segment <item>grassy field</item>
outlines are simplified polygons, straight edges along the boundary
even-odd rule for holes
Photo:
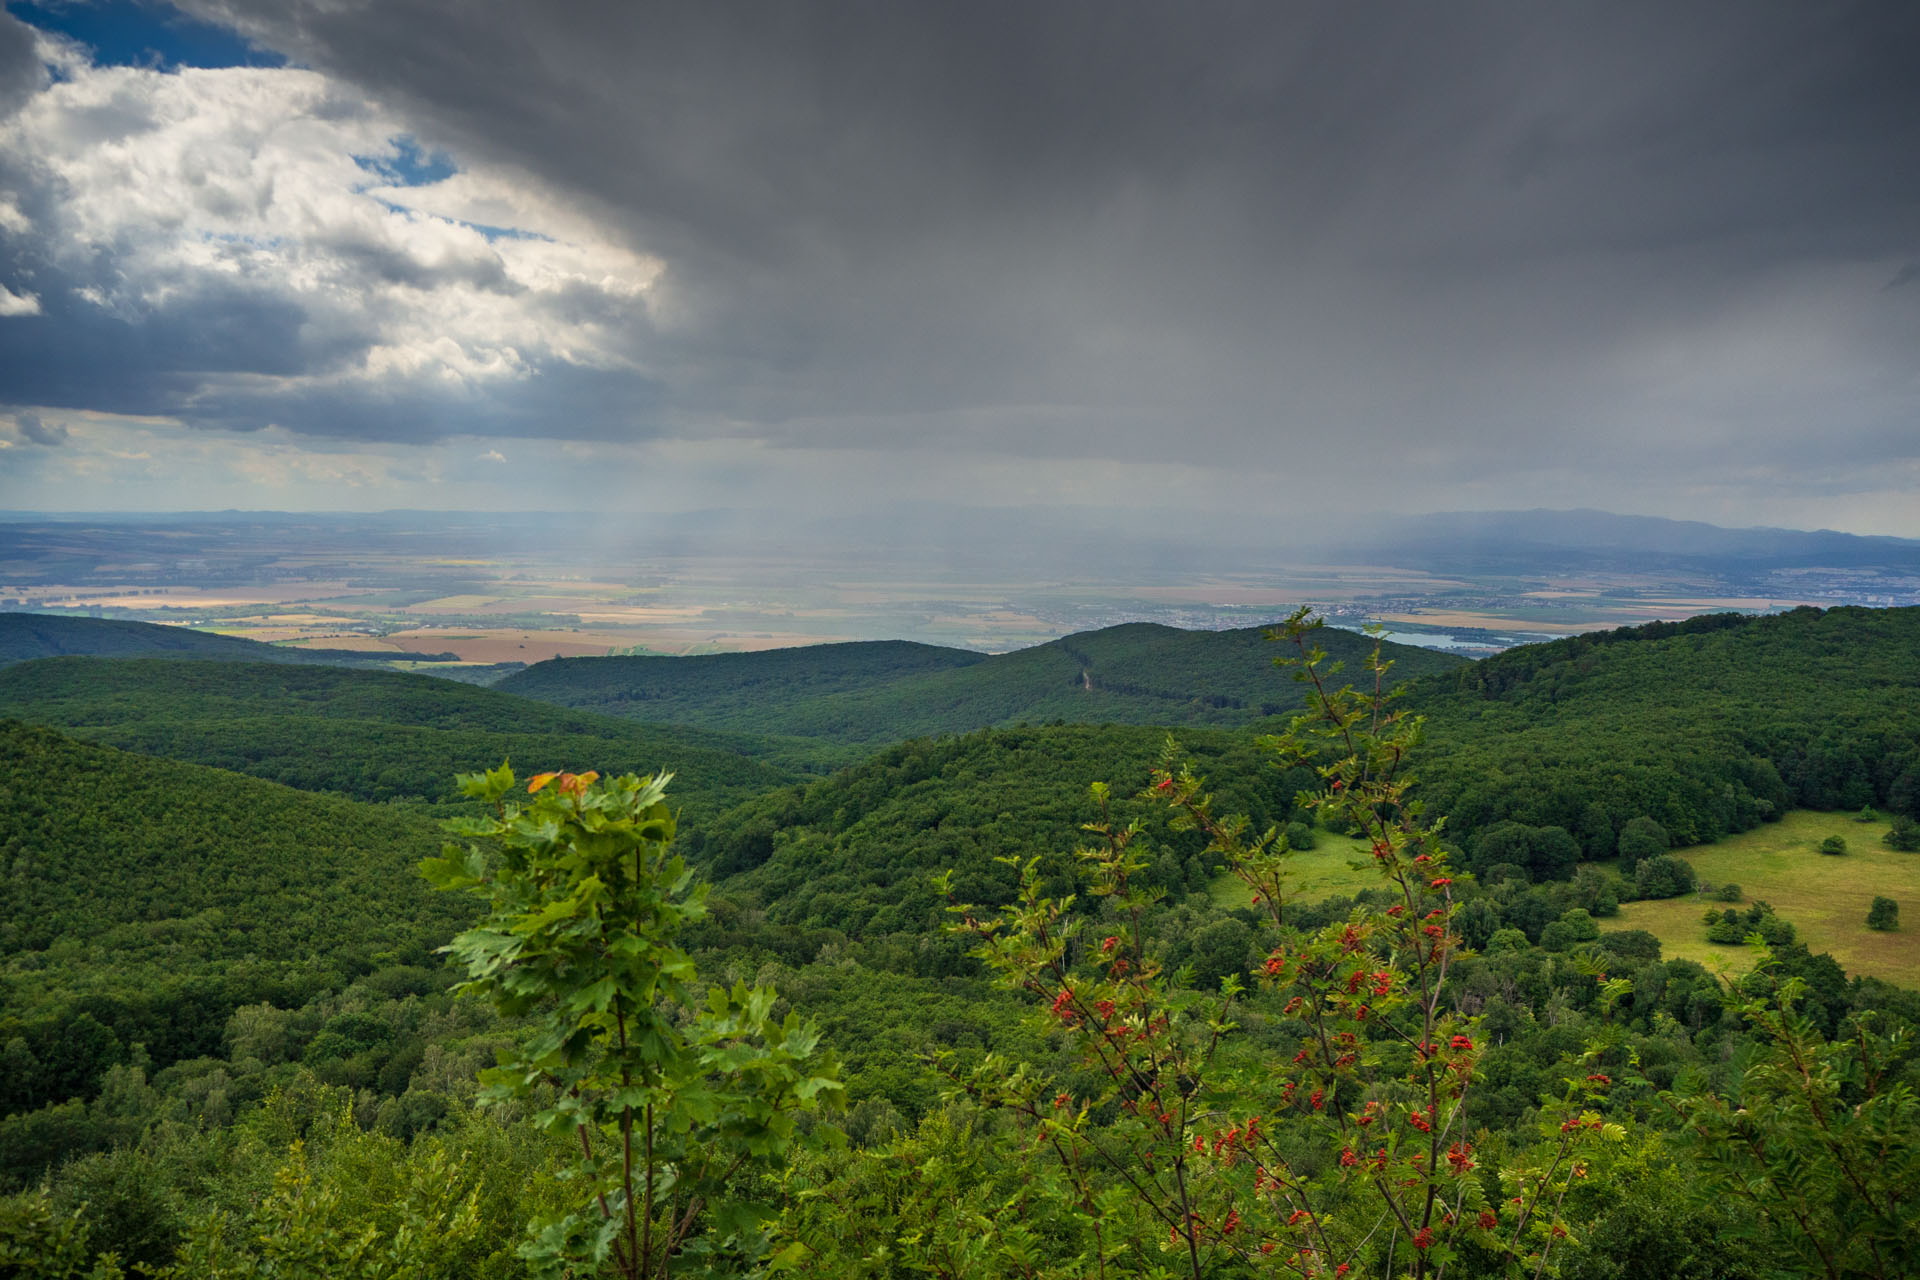
[[[1794,811],[1779,822],[1730,837],[1717,844],[1678,850],[1705,881],[1717,886],[1731,882],[1742,887],[1742,905],[1759,898],[1771,904],[1813,951],[1830,953],[1850,975],[1874,976],[1909,987],[1920,987],[1920,853],[1895,853],[1881,842],[1887,823],[1857,823],[1851,814]],[[1751,966],[1751,954],[1745,947],[1707,943],[1702,916],[1709,906],[1725,909],[1709,895],[1691,895],[1683,898],[1622,904],[1620,917],[1602,923],[1605,929],[1643,929],[1662,938],[1663,954],[1737,972]],[[1867,929],[1864,922],[1873,896],[1889,896],[1901,905],[1902,929],[1886,933]],[[1839,857],[1820,854],[1817,846],[1830,834],[1846,839],[1850,852]]]
[[[1881,843],[1887,823],[1857,823],[1852,814],[1794,811],[1782,820],[1710,845],[1678,850],[1704,881],[1717,887],[1730,882],[1742,887],[1742,909],[1756,899],[1767,901],[1813,951],[1830,953],[1849,974],[1873,976],[1920,989],[1920,853],[1897,853]],[[1726,909],[1711,893],[1623,904],[1619,916],[1602,922],[1603,930],[1643,929],[1660,937],[1665,957],[1690,959],[1717,970],[1739,972],[1751,967],[1753,955],[1745,946],[1709,944],[1702,917],[1707,908]],[[1353,868],[1348,864],[1368,859],[1363,842],[1319,831],[1316,849],[1292,855],[1292,895],[1307,902],[1381,886],[1371,867]],[[1902,929],[1886,933],[1866,929],[1864,920],[1874,896],[1892,896],[1902,907]],[[1223,907],[1249,906],[1250,891],[1235,878],[1223,874],[1209,886],[1214,902]],[[1849,852],[1841,857],[1819,854],[1820,841],[1836,833],[1848,842]]]
[[[1306,902],[1317,901],[1328,897],[1351,895],[1361,890],[1384,887],[1380,875],[1372,868],[1368,846],[1362,841],[1320,830],[1315,832],[1317,844],[1313,850],[1290,854],[1290,896]],[[1209,885],[1212,899],[1221,907],[1244,907],[1250,905],[1251,892],[1244,883],[1224,873]],[[1349,865],[1356,862],[1369,864],[1356,870]]]

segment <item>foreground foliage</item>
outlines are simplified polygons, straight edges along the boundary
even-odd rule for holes
[[[795,1015],[772,1019],[773,992],[765,987],[713,987],[701,1000],[694,965],[674,941],[683,927],[703,914],[705,892],[672,849],[675,821],[664,799],[668,775],[599,782],[597,774],[539,774],[530,781],[531,803],[510,803],[515,776],[504,766],[461,779],[463,792],[496,808],[493,818],[453,820],[448,828],[472,841],[422,865],[423,873],[439,888],[475,892],[490,900],[490,915],[454,940],[450,950],[470,974],[463,990],[486,996],[503,1016],[528,1022],[528,1034],[483,1077],[482,1103],[535,1103],[533,1123],[544,1132],[581,1146],[572,1211],[541,1223],[523,1252],[536,1276],[560,1276],[575,1265],[608,1263],[625,1278],[731,1273],[767,1253],[770,1209],[754,1207],[738,1193],[743,1177],[780,1163],[794,1137],[794,1115],[840,1086],[831,1073],[813,1076],[804,1067],[819,1037]]]
[[[1797,1009],[1805,984],[1795,978],[1777,978],[1769,962],[1744,983],[1735,1007],[1763,1037],[1730,1098],[1693,1086],[1665,1096],[1680,1117],[1707,1189],[1749,1201],[1770,1238],[1783,1240],[1800,1256],[1807,1272],[1831,1277],[1870,1276],[1883,1280],[1920,1274],[1920,1241],[1913,1231],[1920,1214],[1920,1102],[1911,1083],[1896,1076],[1913,1055],[1911,1028],[1869,1012],[1854,1020],[1845,1038],[1830,1040]]]
[[[1141,825],[1090,824],[1098,843],[1079,852],[1091,892],[1115,905],[1122,927],[1096,945],[1084,940],[1090,922],[1071,916],[1072,900],[1047,898],[1030,863],[1017,905],[985,919],[977,907],[955,907],[1003,981],[1042,1000],[1073,1043],[1088,1087],[1058,1091],[1030,1069],[989,1059],[960,1081],[968,1095],[1018,1113],[1057,1157],[1056,1189],[1089,1217],[1090,1247],[1078,1261],[1085,1270],[1168,1270],[1199,1279],[1232,1264],[1277,1274],[1438,1273],[1459,1257],[1539,1275],[1568,1233],[1561,1203],[1591,1141],[1624,1133],[1581,1105],[1611,1081],[1592,1071],[1542,1111],[1558,1131],[1536,1160],[1509,1163],[1490,1195],[1464,1109],[1478,1054],[1475,1020],[1461,1017],[1445,1002],[1448,969],[1462,942],[1451,926],[1453,893],[1445,851],[1409,794],[1408,758],[1422,725],[1391,706],[1387,661],[1369,656],[1367,693],[1334,687],[1303,610],[1275,634],[1300,648],[1297,676],[1309,689],[1309,711],[1267,745],[1289,765],[1320,759],[1314,736],[1332,741],[1334,761],[1318,769],[1326,787],[1309,801],[1367,839],[1389,901],[1307,932],[1287,920],[1287,835],[1275,826],[1256,836],[1244,817],[1220,817],[1192,771],[1161,771],[1149,791],[1207,837],[1265,912],[1266,955],[1256,981],[1283,1004],[1277,1029],[1301,1046],[1290,1059],[1233,1053],[1242,983],[1230,976],[1213,999],[1168,976],[1142,943],[1141,918],[1161,894],[1131,882],[1148,864],[1134,847]],[[1113,1213],[1116,1199],[1133,1202],[1131,1219]],[[1165,1227],[1165,1241],[1151,1242],[1138,1232]],[[1615,979],[1609,1001],[1628,986]]]

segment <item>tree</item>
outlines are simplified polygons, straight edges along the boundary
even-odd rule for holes
[[[1619,832],[1618,849],[1625,873],[1632,874],[1640,862],[1665,854],[1670,847],[1670,840],[1666,829],[1651,817],[1639,816],[1628,821]]]
[[[1534,828],[1530,867],[1536,881],[1565,880],[1573,876],[1581,854],[1580,843],[1562,827],[1550,825]]]
[[[1898,905],[1895,900],[1882,896],[1877,896],[1873,899],[1866,921],[1867,926],[1872,929],[1885,931],[1898,930]]]
[[[1920,851],[1920,822],[1916,822],[1914,818],[1903,815],[1894,820],[1889,830],[1883,838],[1885,844],[1894,850],[1909,852]]]
[[[819,1037],[795,1015],[773,1020],[774,991],[765,987],[699,990],[694,964],[674,940],[681,928],[704,914],[705,889],[671,848],[676,822],[663,797],[670,775],[599,782],[597,774],[539,774],[528,783],[529,804],[508,803],[516,779],[507,765],[458,779],[463,794],[494,806],[493,818],[454,820],[446,828],[470,841],[422,864],[422,873],[439,888],[472,892],[489,900],[490,915],[447,947],[470,975],[461,990],[486,996],[505,1017],[527,1020],[530,1032],[482,1076],[484,1103],[533,1103],[536,1126],[580,1145],[578,1208],[542,1224],[522,1251],[539,1275],[556,1275],[576,1265],[611,1266],[622,1278],[665,1277],[671,1261],[680,1275],[755,1262],[768,1251],[767,1212],[740,1196],[741,1176],[781,1160],[794,1139],[794,1115],[840,1088],[830,1063],[816,1075],[805,1068]]]
[[[1476,836],[1472,845],[1472,866],[1476,873],[1483,873],[1487,868],[1503,864],[1530,869],[1532,858],[1533,831],[1524,824],[1512,821],[1502,821],[1483,828]]]
[[[1619,894],[1625,886],[1616,874],[1596,867],[1581,867],[1576,874],[1573,885],[1575,902],[1595,917],[1609,917],[1619,914]]]
[[[43,1188],[20,1197],[0,1200],[0,1275],[31,1280],[122,1280],[124,1273],[112,1253],[96,1258],[89,1242],[87,1225],[79,1211],[63,1214],[55,1208],[47,1191]]]
[[[1472,866],[1478,874],[1502,865],[1523,867],[1534,881],[1563,880],[1572,877],[1581,854],[1580,843],[1561,826],[1532,827],[1514,821],[1502,821],[1485,828],[1473,842]]]
[[[1605,807],[1597,801],[1589,801],[1583,809],[1579,820],[1577,833],[1586,859],[1599,860],[1613,857],[1617,849],[1617,835],[1610,815]]]

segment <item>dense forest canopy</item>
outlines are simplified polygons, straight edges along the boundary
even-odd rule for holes
[[[0,975],[0,1048],[8,1057],[0,1088],[8,1115],[95,1097],[110,1070],[136,1061],[162,1074],[179,1064],[223,1056],[235,1010],[264,1002],[286,1010],[307,1006],[379,972],[406,988],[436,989],[434,950],[469,911],[425,891],[412,868],[434,837],[432,820],[418,811],[321,796],[200,766],[153,759],[81,742],[14,721],[0,721]],[[15,1178],[60,1143],[16,1121],[0,1121],[0,1151]]]

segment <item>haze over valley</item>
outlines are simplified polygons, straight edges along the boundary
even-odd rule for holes
[[[408,658],[424,652],[478,667],[615,653],[686,654],[894,638],[998,653],[1126,621],[1209,629],[1260,625],[1306,604],[1344,625],[1385,624],[1398,639],[1474,654],[1577,631],[1718,611],[1771,612],[1803,605],[1920,603],[1920,542],[1774,530],[1732,530],[1587,512],[1460,515],[1209,552],[1159,541],[1152,531],[1035,520],[1009,531],[976,512],[930,512],[890,541],[879,527],[796,523],[770,548],[741,513],[711,512],[634,529],[600,517],[399,512],[377,515],[235,513],[21,517],[0,524],[0,607],[165,622],[278,644]]]

